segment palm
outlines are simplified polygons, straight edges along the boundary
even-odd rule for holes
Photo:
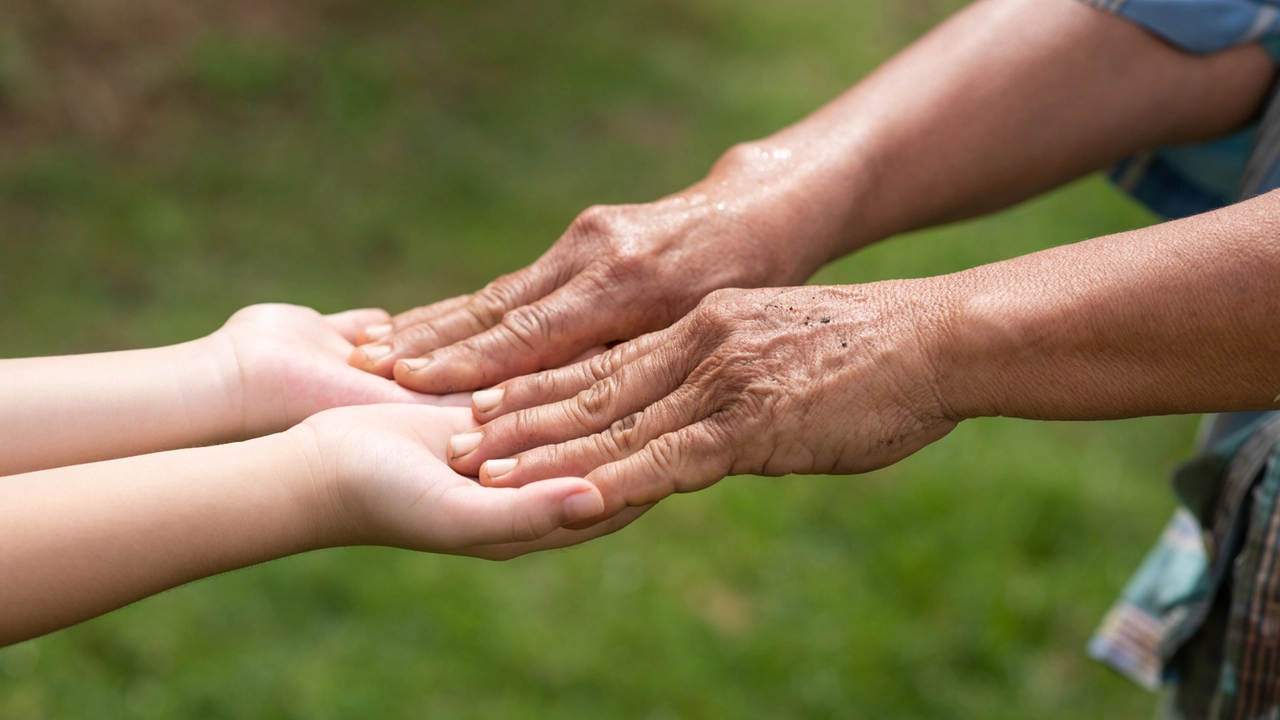
[[[648,509],[634,509],[588,530],[576,531],[561,528],[560,501],[568,494],[594,489],[582,479],[551,480],[521,488],[487,488],[449,468],[444,459],[448,437],[475,428],[469,409],[410,406],[404,404],[341,408],[309,417],[298,429],[312,433],[322,475],[334,479],[324,486],[336,509],[335,524],[348,529],[351,543],[389,545],[408,549],[469,555],[498,559],[577,543],[618,530]]]

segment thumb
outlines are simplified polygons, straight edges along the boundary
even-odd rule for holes
[[[448,520],[444,523],[447,546],[457,549],[479,545],[528,542],[540,539],[568,524],[582,522],[601,515],[604,510],[604,499],[596,487],[581,478],[559,478],[534,483],[518,488],[487,488],[471,482],[441,496],[438,509]]]

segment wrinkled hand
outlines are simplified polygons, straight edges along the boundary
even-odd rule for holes
[[[335,409],[317,414],[286,433],[298,443],[311,469],[311,487],[316,489],[323,525],[321,531],[331,545],[377,544],[415,550],[504,559],[534,551],[574,544],[618,530],[648,509],[634,509],[586,531],[566,530],[561,526],[600,514],[604,503],[598,490],[582,478],[551,479],[525,488],[486,488],[450,469],[443,460],[448,436],[475,427],[468,409],[402,405],[375,405]]]
[[[931,294],[925,281],[902,281],[860,286],[718,291],[671,328],[638,338],[580,364],[519,378],[473,395],[474,416],[487,424],[450,439],[450,466],[491,486],[519,487],[551,476],[583,476],[603,491],[605,519],[629,506],[646,506],[672,493],[699,490],[730,474],[857,473],[889,465],[947,434],[956,424],[947,411],[937,384],[942,359],[932,338],[946,337],[946,303]]]
[[[350,356],[352,365],[395,380],[409,388],[430,394],[472,390],[542,369],[560,367],[593,347],[628,339],[669,326],[693,308],[709,292],[719,289],[800,283],[831,257],[831,247],[810,236],[828,231],[812,218],[813,191],[794,192],[781,179],[790,152],[743,146],[727,154],[707,179],[679,194],[649,204],[593,207],[582,213],[555,244],[532,265],[498,279],[476,293],[428,305],[365,329],[359,339],[365,343]]]
[[[348,405],[382,403],[465,404],[465,396],[446,398],[415,393],[387,380],[354,369],[346,363],[359,329],[389,317],[385,311],[373,309],[354,310],[325,316],[309,308],[282,304],[266,304],[247,307],[234,314],[221,328],[208,338],[220,363],[223,382],[243,437],[253,437],[286,429],[321,410]]]

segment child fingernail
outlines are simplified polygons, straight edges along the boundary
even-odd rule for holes
[[[390,335],[393,331],[393,325],[389,323],[384,323],[368,327],[364,331],[364,335],[371,340],[378,340]]]
[[[449,441],[449,446],[452,458],[457,459],[475,450],[478,446],[483,438],[483,433],[474,431],[452,436]]]
[[[360,349],[367,361],[374,362],[389,354],[392,350],[389,345],[381,344],[373,344],[371,345],[363,345]]]
[[[512,458],[500,459],[490,460],[484,463],[483,468],[489,479],[497,478],[510,472],[516,467],[519,460]]]
[[[578,522],[592,518],[602,513],[604,508],[602,499],[597,492],[583,491],[569,496],[563,500],[562,505],[566,523]]]
[[[499,388],[474,392],[472,398],[473,408],[479,412],[488,412],[498,407],[501,404],[506,390]]]

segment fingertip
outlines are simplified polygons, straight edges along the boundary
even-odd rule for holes
[[[369,343],[383,339],[391,335],[394,330],[394,325],[389,322],[385,322],[368,326],[362,329],[357,335],[357,342],[361,344]]]
[[[566,476],[542,480],[525,485],[517,491],[522,494],[540,495],[542,500],[552,503],[558,507],[561,520],[557,524],[562,526],[567,524],[581,522],[599,517],[605,510],[606,506],[602,493],[593,484],[581,477]]]
[[[348,363],[352,366],[365,371],[385,377],[391,377],[389,369],[384,363],[379,363],[393,351],[389,345],[378,343],[357,346],[353,349],[348,358]]]
[[[482,431],[475,430],[451,436],[448,443],[448,457],[451,465],[472,453],[479,445],[483,439],[484,435]]]
[[[431,362],[430,356],[415,358],[403,358],[396,361],[392,366],[391,375],[401,386],[420,392],[438,394],[425,382],[426,377],[418,373]]]
[[[482,484],[488,487],[518,487],[521,483],[516,482],[516,478],[511,472],[518,466],[518,458],[500,458],[486,461],[480,465],[479,479]]]
[[[477,391],[471,394],[470,401],[473,413],[478,420],[495,414],[500,407],[505,394],[505,388],[498,387]]]
[[[423,357],[399,359],[393,366],[392,375],[401,385],[420,392],[445,395],[472,390],[484,384],[480,368],[468,358],[459,358],[455,352],[446,348],[437,350]]]
[[[561,504],[564,520],[563,525],[585,522],[601,515],[605,508],[604,500],[599,490],[584,481],[586,487],[565,497]]]

